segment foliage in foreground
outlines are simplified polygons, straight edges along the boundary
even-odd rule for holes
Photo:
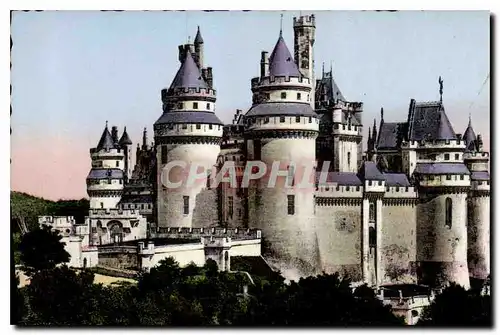
[[[77,273],[65,266],[37,271],[32,277],[28,286],[16,291],[24,305],[18,308],[16,323],[27,326],[36,325],[119,325],[137,326],[141,325],[184,326],[228,325],[239,326],[293,326],[400,325],[401,321],[397,318],[371,294],[353,294],[348,282],[337,275],[324,275],[302,279],[296,283],[286,284],[278,274],[275,278],[263,280],[256,278],[255,286],[250,286],[248,294],[244,294],[245,277],[237,273],[219,272],[215,263],[210,259],[204,267],[190,266],[181,269],[173,259],[166,259],[157,267],[139,277],[137,285],[107,286],[93,283],[93,274],[86,272]]]

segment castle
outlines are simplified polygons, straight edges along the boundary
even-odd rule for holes
[[[490,204],[489,153],[484,151],[481,136],[474,133],[471,120],[463,135],[454,130],[445,110],[440,79],[440,101],[410,102],[407,116],[396,122],[385,121],[382,108],[378,124],[375,119],[363,151],[363,103],[347,100],[336,83],[331,69],[316,80],[314,68],[315,17],[311,15],[294,18],[294,57],[290,52],[281,33],[270,55],[265,51],[261,52],[260,73],[251,80],[252,104],[246,113],[238,109],[231,124],[224,125],[216,115],[216,91],[213,85],[213,71],[204,62],[204,42],[199,29],[193,42],[178,47],[180,67],[170,86],[161,91],[162,113],[154,124],[154,143],[149,145],[145,128],[141,146],[137,145],[135,166],[131,161],[132,142],[126,130],[119,137],[117,128],[106,126],[96,148],[90,150],[92,168],[87,178],[91,210],[85,223],[70,223],[67,236],[80,236],[79,249],[91,253],[95,264],[97,246],[140,241],[140,254],[145,255],[153,248],[146,240],[157,238],[178,238],[179,233],[201,239],[196,250],[209,256],[210,243],[219,245],[218,262],[221,269],[229,269],[227,251],[233,246],[235,255],[259,256],[289,279],[326,272],[338,272],[356,281],[378,286],[394,283],[419,283],[435,286],[453,282],[469,287],[471,278],[483,280],[490,274]],[[306,190],[293,187],[295,172],[289,163],[273,188],[268,187],[266,177],[251,181],[248,187],[241,187],[245,166],[249,161],[261,161],[270,166],[275,162],[314,162],[315,186]],[[174,189],[166,188],[162,180],[166,166],[173,161],[203,164],[206,182]],[[227,161],[235,164],[237,187],[230,187],[226,181],[213,188],[209,186],[211,172],[220,170]],[[67,223],[72,219],[40,218],[40,223],[55,222]],[[203,254],[186,254],[186,262],[197,257],[203,262]],[[149,267],[156,262],[144,256]],[[327,171],[326,178],[320,177],[320,171]]]

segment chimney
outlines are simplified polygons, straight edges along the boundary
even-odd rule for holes
[[[207,79],[206,77],[207,84],[211,89],[213,85],[213,78],[212,67],[207,67]]]
[[[260,77],[264,77],[268,75],[269,71],[269,62],[268,53],[267,51],[263,51],[261,52],[260,73]]]
[[[113,143],[117,144],[119,140],[118,139],[118,131],[117,126],[113,126],[112,129],[111,136],[112,134]]]

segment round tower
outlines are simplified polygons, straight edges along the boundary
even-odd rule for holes
[[[464,154],[464,160],[471,174],[471,188],[468,197],[468,224],[467,228],[468,238],[468,264],[470,277],[481,281],[486,280],[490,272],[490,181],[488,169],[489,161],[489,154],[483,151],[482,148],[480,135],[476,136],[469,119],[469,124],[463,136],[466,144],[466,151]]]
[[[162,90],[163,114],[154,125],[156,151],[157,155],[157,214],[159,227],[192,227],[193,211],[197,204],[196,197],[206,186],[206,180],[208,172],[216,163],[220,148],[223,124],[215,114],[216,91],[209,87],[201,75],[200,71],[193,58],[191,53],[187,53],[169,89]],[[191,167],[196,164],[199,168],[190,172]],[[206,176],[202,178],[193,178],[194,174]]]
[[[90,173],[87,177],[87,192],[90,198],[90,209],[97,209],[102,208],[107,209],[116,208],[117,205],[122,195],[124,178],[124,151],[119,145],[117,141],[117,134],[114,129],[115,140],[109,131],[106,121],[106,126],[103,132],[97,147],[90,149],[91,160],[92,160]]]
[[[252,79],[253,105],[245,115],[247,156],[248,161],[261,161],[267,166],[267,174],[263,177],[250,182],[248,192],[249,227],[263,230],[266,245],[263,250],[267,260],[279,269],[286,278],[295,279],[315,273],[318,268],[318,249],[314,225],[314,180],[315,148],[319,125],[317,117],[310,104],[311,95],[311,80],[303,76],[294,62],[281,34],[269,59],[269,75]],[[272,186],[272,180],[277,181]]]
[[[417,209],[417,260],[419,264],[418,276],[421,283],[433,286],[442,286],[453,282],[468,288],[470,287],[467,259],[467,197],[470,187],[470,173],[462,160],[466,142],[457,137],[445,113],[444,108],[441,102],[417,103],[413,116],[414,122],[410,131],[410,144],[417,154],[416,165],[414,171],[414,179],[418,182],[419,203]],[[434,123],[425,118],[431,116]]]

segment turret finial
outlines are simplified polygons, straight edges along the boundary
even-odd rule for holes
[[[280,23],[280,37],[282,37],[283,20],[283,14],[281,14]]]
[[[471,114],[469,111],[469,126],[471,126]]]
[[[322,65],[322,78],[324,78],[325,72],[325,62],[323,62]]]
[[[381,122],[383,122],[384,115],[384,111],[382,106],[380,111],[381,117]]]
[[[330,61],[330,73],[333,78],[333,61]]]
[[[441,76],[439,76],[438,83],[439,81],[440,90],[439,88],[440,98],[440,102],[442,103],[443,87],[443,81]]]
[[[106,129],[108,126],[108,121],[106,119],[105,124]]]

